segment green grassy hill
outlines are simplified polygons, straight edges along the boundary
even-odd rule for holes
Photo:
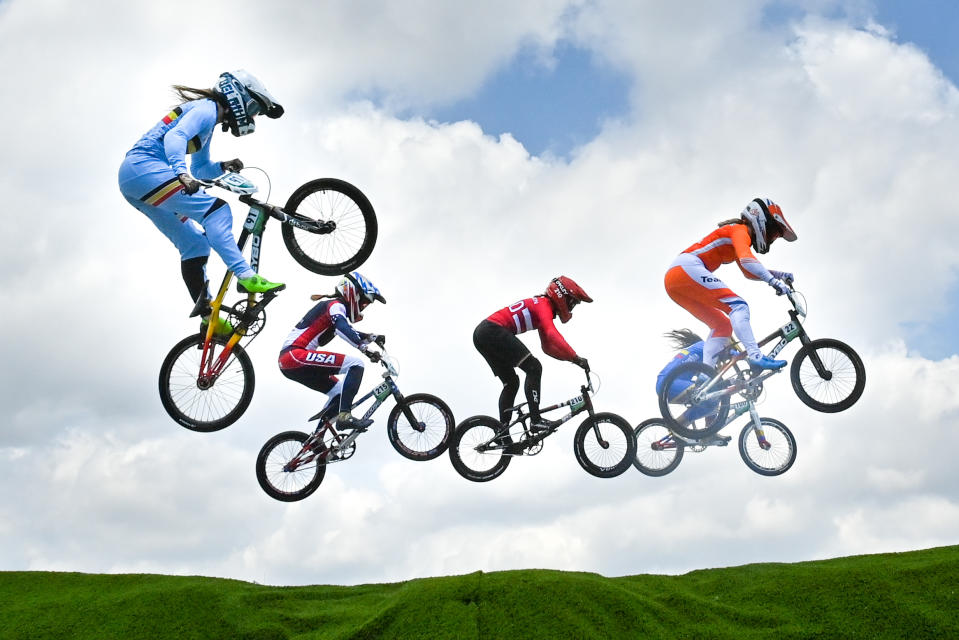
[[[595,574],[540,570],[509,571],[415,580],[401,583],[357,586],[270,587],[223,579],[145,575],[101,575],[37,572],[0,572],[0,639],[26,638],[156,640],[161,638],[255,640],[326,638],[707,638],[905,638],[959,638],[959,545],[906,553],[873,555],[794,564],[759,564],[733,568],[697,571],[681,576],[642,575],[610,579]]]

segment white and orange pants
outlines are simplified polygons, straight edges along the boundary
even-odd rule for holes
[[[734,331],[750,357],[758,358],[761,354],[750,324],[750,316],[748,304],[710,271],[697,256],[690,254],[680,254],[672,264],[666,274],[664,284],[670,298],[708,326],[711,331],[704,345],[703,362],[710,366],[715,365],[717,356],[728,343]]]

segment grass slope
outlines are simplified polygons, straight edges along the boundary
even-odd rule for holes
[[[681,576],[642,575],[610,579],[595,574],[540,570],[507,571],[415,580],[402,583],[354,586],[271,587],[224,579],[151,575],[112,575],[36,572],[0,572],[0,639],[42,638],[152,640],[161,638],[255,640],[331,638],[702,638],[909,638],[959,638],[959,545],[907,553],[874,555],[792,564],[758,564],[732,568],[697,571]]]

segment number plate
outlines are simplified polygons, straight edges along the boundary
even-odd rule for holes
[[[572,411],[577,411],[585,406],[585,401],[582,395],[573,399],[570,406]]]
[[[800,329],[799,325],[795,322],[791,322],[782,327],[782,334],[787,340],[791,340],[798,336]]]
[[[384,382],[374,389],[373,392],[374,396],[379,400],[383,401],[390,395],[392,390],[388,383]]]

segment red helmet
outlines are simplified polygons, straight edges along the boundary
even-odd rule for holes
[[[570,321],[572,308],[580,302],[592,303],[592,299],[575,281],[565,276],[560,276],[551,280],[544,294],[551,300],[562,323]]]

